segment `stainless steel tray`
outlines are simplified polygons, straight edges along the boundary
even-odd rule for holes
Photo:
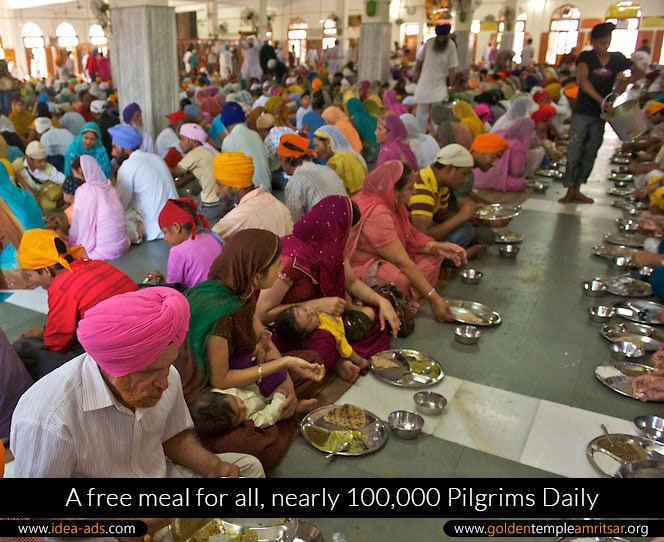
[[[611,161],[612,164],[621,164],[619,165],[629,164],[630,160],[629,158],[625,157],[613,157]]]
[[[617,257],[632,257],[638,250],[621,245],[603,244],[592,247],[592,253],[597,256],[610,260]]]
[[[606,291],[614,295],[625,297],[649,297],[652,293],[652,286],[648,283],[635,278],[630,274],[608,277],[597,277],[607,287]]]
[[[221,542],[231,542],[237,540],[247,541],[294,542],[297,531],[298,520],[294,518],[185,518],[181,519],[174,519],[169,525],[169,534],[172,542],[207,542],[210,537],[215,536]]]
[[[664,444],[638,436],[623,434],[609,434],[614,445],[611,445],[606,435],[602,435],[594,439],[587,445],[586,454],[592,465],[603,475],[609,477],[616,477],[618,471],[623,465],[644,460],[652,459],[664,461]]]
[[[629,209],[644,210],[648,209],[648,204],[643,202],[622,199],[618,200],[612,200],[611,205],[614,207],[622,209]]]
[[[537,176],[542,177],[546,177],[559,179],[563,178],[563,173],[559,171],[556,169],[540,169],[535,172],[536,177]]]
[[[514,218],[520,214],[522,207],[518,205],[496,203],[487,205],[479,209],[476,213],[476,218],[484,220],[498,220]]]
[[[617,478],[664,478],[664,460],[650,459],[637,461],[622,464],[614,476]]]
[[[322,406],[309,413],[300,423],[300,430],[304,438],[311,446],[325,453],[335,452],[338,448],[338,442],[345,440],[342,433],[335,443],[334,432],[347,431],[347,429],[338,427],[325,422],[324,417],[328,412],[341,405],[336,404]],[[384,422],[368,410],[363,409],[366,417],[366,424],[362,429],[353,430],[360,434],[365,446],[354,443],[348,451],[336,453],[337,455],[348,456],[360,456],[372,453],[382,448],[387,439],[388,429]]]
[[[604,235],[604,241],[611,244],[635,248],[642,248],[646,238],[642,234],[634,233],[615,232]]]
[[[634,175],[630,173],[626,172],[615,172],[615,171],[611,173],[610,177],[612,181],[617,181],[634,182]]]
[[[621,317],[636,323],[654,325],[662,325],[657,316],[660,311],[664,306],[656,302],[644,300],[626,300],[615,303],[612,305],[616,310],[616,314]]]
[[[500,231],[496,233],[495,243],[504,244],[514,244],[521,243],[524,239],[524,234],[516,232],[508,231]]]
[[[454,315],[457,322],[466,324],[486,327],[499,325],[502,321],[502,316],[496,311],[487,306],[480,303],[462,300],[447,300],[450,309]]]
[[[630,187],[620,188],[616,187],[612,187],[607,190],[607,194],[612,196],[621,197],[628,197],[634,195],[635,189]]]
[[[441,381],[445,375],[443,368],[438,361],[416,350],[400,349],[394,349],[381,352],[372,356],[370,366],[373,373],[382,380],[390,384],[401,387],[416,388],[428,387]],[[376,367],[380,360],[385,360],[397,364],[397,366],[384,368]]]
[[[638,400],[640,400],[632,391],[631,382],[634,377],[647,374],[653,370],[653,367],[636,363],[624,362],[614,362],[611,364],[606,364],[598,365],[595,370],[595,375],[598,380],[614,391],[622,395]],[[654,401],[645,401],[648,402],[656,402]]]
[[[647,352],[654,352],[658,350],[661,342],[664,342],[664,333],[650,326],[639,324],[623,322],[612,322],[601,327],[600,334],[606,339],[612,342],[624,340],[628,340]]]

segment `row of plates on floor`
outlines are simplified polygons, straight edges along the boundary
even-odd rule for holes
[[[422,430],[426,418],[415,412],[407,410],[393,411],[388,417],[387,423],[371,412],[355,405],[325,405],[309,413],[300,423],[300,431],[306,441],[315,448],[327,454],[330,459],[336,456],[359,456],[372,453],[382,448],[387,440],[389,427],[396,436],[408,439],[417,437]],[[370,369],[374,376],[387,384],[403,388],[425,388],[439,383],[445,375],[442,365],[434,358],[416,350],[394,349],[378,353],[371,358]],[[476,344],[481,334],[480,328],[495,327],[503,321],[500,313],[479,302],[458,300],[446,300],[458,324],[462,324],[455,329],[455,340],[465,344]],[[504,225],[521,212],[521,207],[507,204],[491,204],[478,211],[477,217],[490,225]],[[413,397],[416,410],[426,416],[441,415],[448,402],[443,395],[429,391],[418,391]],[[502,246],[515,246],[524,240],[523,234],[506,231],[497,231],[497,242]],[[483,274],[478,270],[464,269],[461,274],[463,282],[470,284],[479,284]]]
[[[623,217],[615,221],[618,231],[605,234],[603,244],[592,247],[592,254],[607,260],[614,273],[587,280],[582,285],[584,294],[598,298],[610,294],[624,298],[615,302],[605,303],[588,308],[590,319],[604,324],[598,331],[609,342],[613,362],[597,365],[595,375],[600,382],[621,395],[640,400],[632,389],[632,380],[653,370],[646,357],[658,350],[660,343],[664,342],[664,330],[659,315],[664,305],[648,299],[652,294],[652,287],[647,281],[652,269],[634,266],[632,262],[633,254],[644,246],[645,237],[638,232],[638,215],[646,206],[632,198],[633,190],[629,191],[626,186],[635,180],[626,170],[629,159],[628,155],[617,153],[611,161],[619,167],[612,171],[610,180],[616,184],[608,193],[622,198],[612,203],[623,210]],[[644,437],[624,434],[611,434],[604,428],[604,434],[592,440],[586,448],[586,454],[592,465],[605,476],[626,478],[637,477],[664,477],[664,419],[654,416],[639,416],[634,422],[637,428],[643,432]]]

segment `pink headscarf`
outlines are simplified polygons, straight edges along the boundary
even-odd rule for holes
[[[126,223],[124,217],[124,209],[116,190],[101,169],[95,158],[90,155],[82,155],[80,159],[81,167],[85,181],[77,190],[73,207],[72,222],[69,232],[69,240],[72,245],[82,245],[91,259],[109,260],[117,258],[127,252],[131,243],[128,235]]]
[[[387,89],[383,94],[383,103],[384,109],[388,112],[399,116],[408,113],[408,108],[399,102],[397,98],[397,92],[393,89]]]
[[[379,120],[385,127],[389,133],[387,140],[380,144],[380,150],[376,164],[376,166],[391,160],[396,160],[405,162],[414,170],[418,170],[417,160],[407,141],[408,137],[407,129],[399,117],[390,114],[381,116]]]
[[[491,109],[487,104],[482,103],[475,105],[474,110],[477,115],[483,123],[486,122],[491,122]]]
[[[149,366],[171,342],[181,346],[185,339],[189,321],[189,305],[185,297],[174,289],[166,287],[153,287],[114,296],[103,301],[87,311],[83,318],[79,321],[77,335],[81,344],[104,372],[114,377],[122,377],[142,370]]]
[[[181,126],[180,131],[180,135],[199,142],[206,148],[214,155],[218,154],[219,151],[207,142],[207,134],[200,125],[193,123],[186,123]]]

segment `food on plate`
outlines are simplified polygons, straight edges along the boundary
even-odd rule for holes
[[[356,406],[348,404],[330,410],[324,417],[324,421],[332,425],[339,427],[353,429],[359,429],[365,426],[367,422],[364,410]]]

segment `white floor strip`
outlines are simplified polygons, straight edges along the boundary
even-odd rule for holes
[[[440,393],[449,401],[442,416],[425,416],[423,433],[477,450],[567,477],[602,477],[593,468],[586,457],[585,450],[588,443],[602,434],[601,423],[605,424],[610,431],[615,433],[638,434],[635,426],[626,420],[531,397],[447,376],[438,385],[425,389]],[[412,395],[418,391],[388,385],[371,374],[357,381],[350,390],[339,399],[338,404],[350,403],[365,408],[384,420],[395,410],[416,410]]]
[[[0,290],[2,292],[11,293],[12,295],[5,300],[5,302],[38,312],[45,314],[48,314],[48,297],[47,290],[40,287],[32,290]]]

